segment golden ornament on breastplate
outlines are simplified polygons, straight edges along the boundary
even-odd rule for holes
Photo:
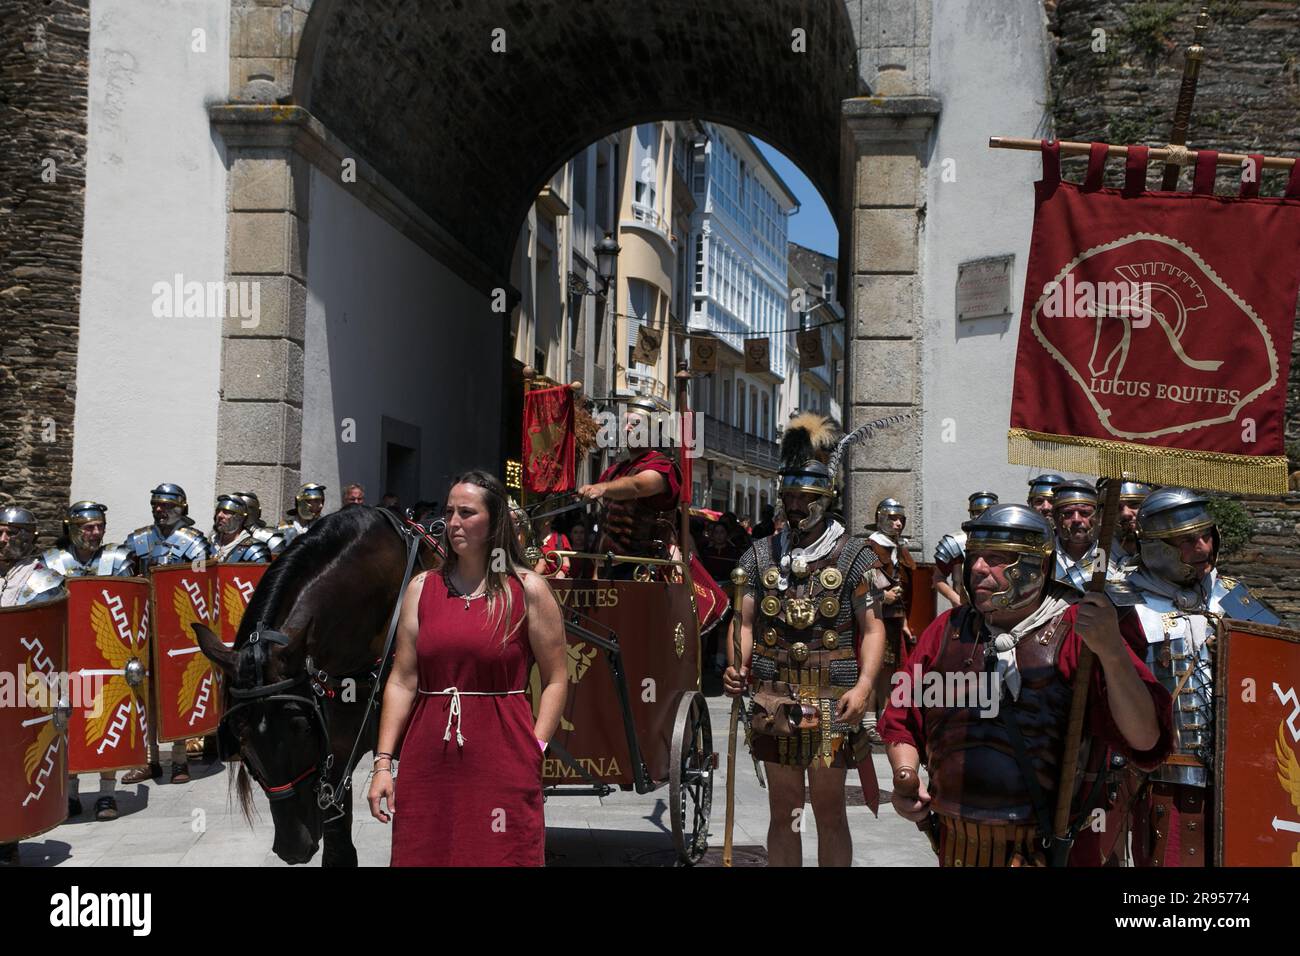
[[[809,647],[803,642],[796,642],[791,649],[791,656],[797,662],[801,663],[807,660],[809,653]]]
[[[776,645],[778,641],[778,636],[777,631],[773,628],[768,628],[763,632],[762,639],[764,644],[770,647]]]
[[[763,614],[769,617],[777,617],[780,613],[780,600],[776,597],[770,595],[763,598],[760,607]]]
[[[774,566],[766,569],[763,574],[762,579],[762,583],[763,587],[770,590],[776,589],[779,583],[779,570]]]
[[[823,588],[830,591],[837,591],[841,586],[843,582],[843,577],[841,572],[836,568],[833,567],[823,568],[819,575],[819,579]]]
[[[833,619],[838,615],[840,608],[840,603],[837,597],[831,596],[822,599],[819,603],[819,611],[822,616],[828,618]]]
[[[786,602],[786,621],[793,627],[801,630],[809,627],[814,623],[816,615],[816,608],[809,598],[799,597],[797,598],[788,598]]]
[[[807,577],[809,573],[808,561],[803,556],[799,556],[791,559],[791,570],[794,576],[799,579]]]
[[[828,650],[834,650],[838,643],[838,633],[834,630],[828,629],[823,631],[822,638],[823,647]]]

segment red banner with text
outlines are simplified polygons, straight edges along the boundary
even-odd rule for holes
[[[1214,195],[1215,152],[1199,152],[1193,193],[1146,191],[1146,147],[1129,147],[1124,189],[1101,186],[1108,146],[1094,143],[1082,186],[1060,179],[1059,143],[1043,143],[1044,178],[1036,184],[1036,207],[1019,334],[1008,455],[1012,463],[1113,475],[1126,471],[1143,481],[1231,491],[1282,492],[1287,487],[1283,419],[1300,264],[1300,175],[1292,174],[1285,198],[1259,198],[1262,156],[1243,167],[1240,196]]]

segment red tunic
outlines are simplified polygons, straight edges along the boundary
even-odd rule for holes
[[[1088,733],[1100,739],[1102,745],[1124,754],[1137,768],[1149,770],[1158,765],[1169,752],[1172,742],[1171,697],[1133,651],[1134,641],[1142,632],[1135,615],[1121,616],[1120,626],[1130,661],[1152,698],[1159,728],[1159,739],[1153,748],[1140,752],[1133,751],[1114,722],[1109,710],[1103,668],[1095,661],[1092,669],[1086,717]],[[891,701],[882,715],[879,731],[886,743],[907,743],[916,746],[923,762],[927,754],[924,716],[921,708],[910,702],[902,708]],[[944,638],[952,610],[942,614],[925,629],[901,670],[910,675],[916,673],[912,668],[919,666],[922,675],[932,669]],[[1068,608],[1062,620],[1070,629],[1061,644],[1056,669],[1065,681],[1072,682],[1078,663],[1081,640],[1074,628],[1078,605]],[[1070,861],[1071,866],[1096,866],[1102,863],[1102,837],[1086,824],[1077,835]]]
[[[1107,699],[1103,668],[1096,661],[1092,669],[1087,709],[1088,731],[1124,755],[1142,769],[1153,769],[1168,753],[1172,740],[1170,695],[1132,650],[1132,628],[1141,629],[1134,615],[1121,618],[1120,624],[1129,658],[1152,698],[1159,726],[1160,736],[1155,746],[1148,751],[1136,752],[1131,749],[1111,717]],[[926,739],[922,709],[911,701],[904,707],[899,707],[891,699],[882,716],[879,731],[886,743],[905,743],[915,745],[924,761],[926,751]],[[904,669],[909,675],[918,664],[922,675],[932,669],[952,613],[951,609],[941,614],[924,631],[906,662]],[[1062,620],[1070,629],[1061,642],[1056,669],[1067,683],[1072,682],[1078,662],[1081,640],[1074,628],[1078,604],[1067,609]]]
[[[619,478],[648,471],[656,472],[666,477],[667,489],[663,493],[638,500],[647,506],[659,511],[667,511],[676,507],[681,488],[680,472],[676,464],[670,457],[656,450],[649,450],[640,456],[627,461],[616,462],[604,471],[598,479],[599,483],[610,482]]]
[[[450,596],[441,574],[427,574],[419,601],[418,668],[420,690],[404,738],[396,783],[391,866],[544,866],[544,822],[541,786],[542,753],[533,733],[534,722],[528,695],[500,693],[526,689],[533,660],[528,637],[524,591],[517,580],[508,581],[513,597],[512,623],[520,626],[504,645],[501,628],[490,634],[485,598],[470,600],[468,610],[462,597]],[[425,694],[454,687],[461,691],[459,722],[452,713],[453,696]],[[465,695],[466,691],[498,692],[491,696]],[[450,739],[444,741],[450,716]],[[464,744],[457,742],[458,725]]]

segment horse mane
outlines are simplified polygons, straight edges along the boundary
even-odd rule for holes
[[[243,648],[254,626],[260,622],[274,626],[281,605],[286,598],[295,595],[311,574],[342,560],[376,527],[391,527],[385,517],[376,509],[363,506],[354,506],[319,517],[307,532],[297,537],[271,565],[260,580],[242,619],[235,645],[237,651]]]

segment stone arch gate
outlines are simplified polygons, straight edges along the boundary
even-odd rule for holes
[[[505,286],[519,226],[542,185],[562,162],[605,133],[640,122],[696,117],[735,126],[770,142],[798,164],[820,191],[840,226],[841,300],[848,303],[848,425],[915,406],[920,393],[918,352],[925,169],[938,104],[927,92],[930,0],[714,0],[703,8],[694,0],[441,0],[232,0],[230,102],[210,107],[211,124],[225,145],[228,173],[227,273],[230,281],[257,280],[263,290],[261,320],[254,329],[227,318],[224,331],[218,443],[218,487],[259,487],[279,494],[263,506],[273,516],[289,504],[300,480],[312,169],[338,180],[344,160],[355,160],[355,179],[343,188],[485,296]],[[921,538],[920,428],[892,430],[855,460],[849,488],[849,519],[858,530],[878,497],[891,493],[912,504],[912,535]],[[503,344],[506,318],[485,310],[478,322],[500,321]],[[483,382],[484,393],[501,392],[500,383]]]

